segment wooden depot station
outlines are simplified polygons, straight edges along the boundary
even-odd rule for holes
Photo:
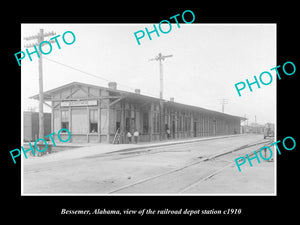
[[[202,108],[174,102],[174,99],[170,99],[170,101],[143,95],[138,88],[133,92],[122,91],[117,89],[117,83],[109,81],[108,88],[77,82],[73,82],[48,91],[44,92],[44,103],[52,108],[51,125],[51,132],[57,132],[62,128],[67,128],[72,134],[70,142],[86,142],[123,143],[127,143],[126,133],[136,128],[139,132],[139,141],[156,141],[168,139],[167,130],[170,131],[169,139],[178,139],[196,137],[236,134],[240,133],[241,128],[240,123],[244,118]],[[31,98],[38,100],[40,95],[31,96]]]

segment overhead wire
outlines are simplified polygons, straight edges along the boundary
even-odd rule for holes
[[[95,78],[103,80],[108,82],[112,82],[112,80],[110,80],[104,77],[90,73],[91,72],[87,72],[82,70],[69,65],[67,65],[65,64],[52,59],[46,58],[48,57],[44,57],[42,58],[47,60],[63,66],[71,69],[82,73]],[[136,89],[134,88],[133,88],[118,82],[118,85],[125,87],[134,91]],[[151,96],[155,96],[155,97],[157,96],[152,93],[143,92]]]

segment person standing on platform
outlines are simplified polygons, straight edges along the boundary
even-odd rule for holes
[[[132,133],[131,135],[130,131],[127,132],[128,143],[131,143],[132,142],[131,138],[132,140]]]
[[[137,144],[138,142],[139,132],[135,129],[134,133],[133,134],[135,143]]]
[[[167,135],[167,139],[171,138],[170,137],[170,130],[168,124],[165,124],[166,133]]]

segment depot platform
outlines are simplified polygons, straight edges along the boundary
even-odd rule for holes
[[[173,140],[154,143],[153,142],[149,143],[144,142],[135,144],[119,144],[111,145],[113,144],[95,143],[77,144],[73,143],[63,143],[57,144],[57,146],[53,148],[53,153],[44,155],[41,157],[28,157],[26,160],[22,153],[22,164],[28,165],[65,160],[80,159],[78,158],[90,157],[94,155],[105,154],[115,152],[127,151],[131,151],[140,149],[151,148],[181,144],[205,141],[217,139],[237,137],[242,136],[247,136],[244,134],[239,134],[237,135],[230,135],[222,136],[206,137],[189,139],[179,140]],[[219,153],[223,153],[218,150],[214,154]],[[24,147],[26,150],[26,143],[24,143]],[[259,137],[262,135],[253,135]]]

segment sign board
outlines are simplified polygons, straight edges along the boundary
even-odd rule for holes
[[[92,106],[97,105],[97,100],[79,100],[75,101],[62,101],[61,103],[61,107],[79,106]]]

